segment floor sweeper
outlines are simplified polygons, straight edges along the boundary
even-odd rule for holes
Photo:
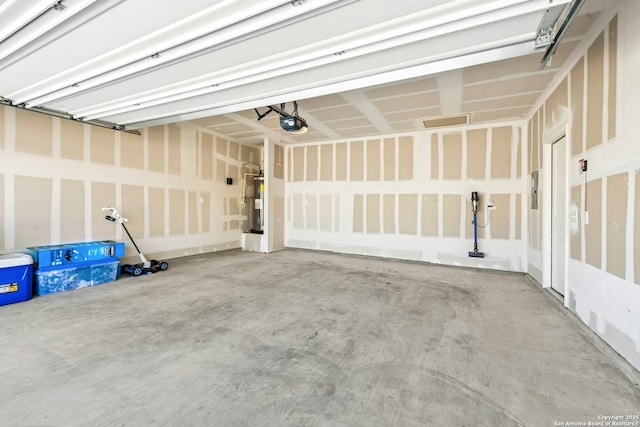
[[[136,264],[126,264],[122,265],[121,270],[126,273],[130,274],[133,276],[139,276],[143,274],[148,274],[155,273],[159,271],[164,271],[168,269],[168,264],[166,261],[148,260],[139,249],[124,223],[128,221],[128,219],[121,216],[115,207],[104,207],[101,211],[110,211],[105,217],[106,220],[120,223],[137,251],[140,258],[141,262]]]

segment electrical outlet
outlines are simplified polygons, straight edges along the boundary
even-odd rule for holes
[[[488,209],[491,210],[495,210],[496,208],[495,204],[493,199],[490,199],[488,204],[487,205]]]

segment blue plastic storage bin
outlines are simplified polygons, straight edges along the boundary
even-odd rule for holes
[[[116,280],[119,274],[119,262],[118,258],[109,258],[104,260],[79,263],[59,267],[37,268],[34,273],[35,281],[34,292],[40,296],[72,290],[92,286],[109,282]]]
[[[0,255],[0,305],[4,305],[29,300],[32,296],[32,286],[33,260],[30,255],[18,253],[19,254],[8,254]]]

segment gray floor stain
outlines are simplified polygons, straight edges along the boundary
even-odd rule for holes
[[[609,361],[523,275],[459,269],[431,265],[301,251],[286,251],[268,255],[234,251],[173,260],[170,271],[31,300],[0,308],[2,363],[0,367],[0,424],[64,426],[77,425],[338,426],[552,426],[554,421],[594,421],[599,413],[640,413],[640,391]]]

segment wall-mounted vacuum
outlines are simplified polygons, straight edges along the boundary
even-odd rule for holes
[[[168,263],[165,261],[160,261],[154,260],[148,261],[141,251],[139,249],[124,223],[128,221],[128,219],[121,216],[115,207],[104,207],[101,211],[111,211],[105,217],[106,220],[120,223],[134,246],[139,255],[141,262],[133,265],[126,264],[121,266],[121,270],[133,276],[139,276],[143,274],[149,274],[161,271],[166,271],[168,268]]]
[[[471,257],[484,258],[484,253],[478,251],[477,234],[477,227],[478,229],[477,220],[477,215],[479,203],[479,199],[478,192],[472,192],[471,197],[473,216],[474,241],[474,246],[473,251],[468,253],[468,256]]]

